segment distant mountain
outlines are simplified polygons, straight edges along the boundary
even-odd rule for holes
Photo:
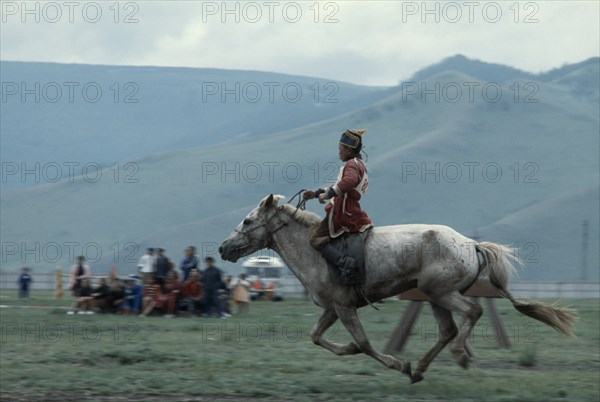
[[[515,246],[528,267],[519,274],[521,279],[550,280],[572,280],[580,278],[582,221],[589,221],[588,280],[599,281],[599,221],[600,131],[598,87],[581,88],[580,82],[594,82],[598,66],[597,61],[568,70],[549,81],[536,80],[536,91],[515,96],[514,87],[524,89],[532,80],[519,74],[500,85],[502,96],[492,101],[478,93],[472,102],[466,94],[455,100],[442,96],[439,100],[399,86],[389,95],[363,107],[332,118],[259,137],[239,137],[224,144],[151,154],[137,160],[136,183],[115,182],[107,169],[106,178],[93,183],[80,178],[73,183],[63,182],[34,188],[6,191],[0,194],[4,270],[14,270],[25,263],[37,269],[53,269],[54,261],[47,256],[56,244],[62,252],[61,265],[69,264],[65,249],[74,242],[75,255],[86,249],[88,256],[95,257],[92,251],[99,249],[103,256],[92,264],[97,273],[117,264],[121,271],[132,270],[145,245],[164,245],[168,256],[178,259],[184,246],[195,244],[203,255],[215,254],[219,243],[261,198],[270,193],[292,194],[301,188],[314,188],[335,180],[339,163],[336,150],[339,133],[347,127],[368,128],[365,138],[370,185],[362,204],[378,226],[406,223],[437,223],[451,226],[468,236]],[[489,82],[452,69],[434,74],[419,81],[427,88],[459,82],[478,82],[480,87]],[[238,264],[218,263],[229,272],[239,268]],[[322,215],[322,206],[314,201],[308,208]],[[42,257],[39,263],[31,260],[37,254]]]
[[[598,66],[598,57],[593,57],[578,63],[566,64],[558,68],[552,69],[546,72],[542,73],[537,76],[544,81],[550,81],[559,79],[564,76],[568,75],[577,70],[590,68],[597,70]],[[599,78],[597,74],[595,77],[591,76],[589,77],[598,82],[598,78]]]
[[[459,72],[468,76],[473,77],[485,82],[497,82],[501,83],[509,79],[522,78],[533,78],[535,75],[531,73],[508,66],[494,63],[488,63],[483,61],[470,59],[463,55],[456,55],[444,59],[438,63],[434,64],[416,72],[408,81],[421,81],[439,73],[450,71]]]
[[[66,177],[68,168],[65,163],[78,162],[80,170],[86,163],[104,166],[127,162],[155,152],[204,146],[228,141],[241,136],[256,137],[315,122],[367,105],[386,96],[389,90],[385,88],[360,86],[332,80],[264,72],[196,68],[136,67],[2,61],[0,65],[2,88],[0,153],[2,160],[35,170],[35,162],[40,163],[39,171],[53,163],[64,166]],[[39,184],[32,176],[23,183],[18,175],[11,175],[2,183],[2,189]],[[54,171],[47,176],[56,177]]]
[[[567,64],[551,70],[537,74],[532,73],[509,66],[472,59],[462,55],[456,55],[444,59],[440,62],[427,67],[416,72],[408,81],[421,81],[440,73],[450,71],[458,72],[485,82],[495,82],[502,83],[508,80],[521,79],[529,79],[546,82],[556,80],[573,72],[582,68],[598,68],[598,57],[593,57],[579,63]],[[595,76],[596,83],[599,76]]]

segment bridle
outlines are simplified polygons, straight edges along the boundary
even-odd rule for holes
[[[268,218],[266,222],[256,226],[247,230],[242,230],[234,229],[234,232],[240,234],[246,238],[247,242],[245,245],[234,248],[233,251],[237,251],[249,248],[252,242],[249,236],[250,233],[258,229],[265,227],[267,230],[268,241],[266,247],[270,248],[273,241],[273,235],[284,227],[288,225],[291,220],[293,220],[296,214],[300,209],[304,210],[306,202],[301,195],[307,189],[300,189],[295,195],[291,197],[287,204],[290,204],[297,197],[299,197],[296,206],[296,208],[291,216],[286,221],[282,221],[280,225],[272,231],[268,231],[268,226],[271,220],[275,217],[279,217],[279,212],[285,207],[283,206],[278,207],[274,213]]]

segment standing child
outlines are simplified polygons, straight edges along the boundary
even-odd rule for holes
[[[29,298],[29,293],[30,285],[32,281],[32,278],[29,272],[29,268],[23,267],[21,273],[18,279],[19,289],[19,298]]]
[[[239,277],[237,283],[234,288],[233,293],[233,297],[234,301],[238,306],[238,314],[243,314],[248,312],[249,302],[250,302],[249,291],[250,283],[246,279],[246,274],[242,273]]]

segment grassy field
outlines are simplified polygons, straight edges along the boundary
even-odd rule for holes
[[[599,300],[568,300],[582,317],[576,325],[577,339],[570,339],[516,312],[507,301],[497,302],[512,343],[512,349],[501,349],[496,346],[494,329],[485,313],[471,341],[476,356],[469,370],[464,370],[455,364],[447,350],[443,351],[430,368],[422,382],[411,386],[408,378],[385,368],[365,355],[338,357],[310,342],[309,331],[319,314],[319,309],[311,303],[299,298],[280,303],[254,302],[248,315],[223,320],[195,318],[131,317],[103,315],[65,315],[70,300],[54,301],[49,293],[34,293],[31,300],[24,303],[15,298],[15,292],[4,291],[0,296],[1,310],[0,399],[8,401],[72,401],[91,400],[106,401],[171,400],[188,401],[223,400],[227,401],[270,400],[466,401],[598,401],[600,396],[600,337]],[[407,306],[407,302],[388,301],[378,305],[381,311],[366,308],[361,311],[361,317],[372,342],[378,349],[382,349]],[[400,357],[414,363],[433,344],[437,331],[430,310],[425,307],[414,328],[414,332]],[[346,343],[350,338],[339,323],[329,331],[329,339]]]

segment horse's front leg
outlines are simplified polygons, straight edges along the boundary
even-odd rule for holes
[[[351,334],[356,344],[362,352],[372,357],[387,367],[393,369],[400,371],[412,378],[410,363],[405,363],[398,360],[392,356],[379,353],[373,348],[368,339],[360,321],[359,321],[356,308],[348,307],[337,307],[336,311],[339,318],[345,327]]]
[[[317,322],[311,331],[311,338],[314,343],[329,350],[335,354],[340,356],[343,355],[349,355],[363,353],[355,343],[350,343],[346,345],[343,345],[331,342],[323,338],[323,333],[337,321],[338,317],[335,312],[324,309],[322,314]]]

